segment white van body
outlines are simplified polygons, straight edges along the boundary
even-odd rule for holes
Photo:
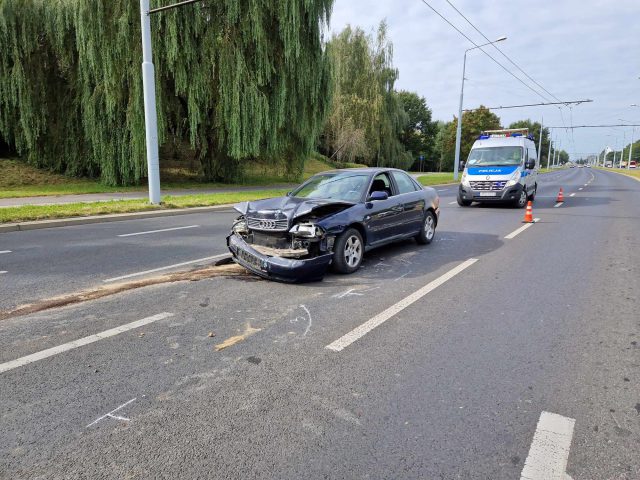
[[[489,203],[509,203],[521,208],[525,206],[528,200],[534,200],[537,189],[537,178],[539,163],[535,144],[526,129],[514,129],[484,132],[475,142],[471,150],[464,169],[458,194],[458,204],[462,206],[469,206],[472,202]]]

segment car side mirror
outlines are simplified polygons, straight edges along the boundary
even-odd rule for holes
[[[383,191],[375,191],[373,192],[372,192],[368,199],[368,200],[372,201],[387,200],[389,196],[387,192]]]
[[[535,160],[527,160],[525,163],[525,169],[535,169],[536,164]]]

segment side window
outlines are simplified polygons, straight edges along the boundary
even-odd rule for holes
[[[375,191],[382,191],[387,192],[388,196],[392,196],[393,194],[389,177],[387,173],[381,173],[376,176],[373,181],[370,190],[369,194]]]
[[[529,148],[529,158],[535,160],[537,165],[537,157],[536,152],[534,148]]]
[[[393,171],[392,174],[395,181],[399,190],[399,194],[408,193],[416,191],[416,187],[412,181],[405,173],[401,172]]]

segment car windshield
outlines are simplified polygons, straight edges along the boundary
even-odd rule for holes
[[[335,174],[321,174],[313,177],[290,194],[295,197],[331,199],[339,200],[349,202],[358,202],[362,197],[368,185],[370,176],[366,174],[360,174],[346,172]]]
[[[502,147],[496,147],[476,148],[472,149],[469,155],[467,165],[470,166],[508,166],[519,165],[521,162],[523,154],[523,148],[518,146],[504,146]]]

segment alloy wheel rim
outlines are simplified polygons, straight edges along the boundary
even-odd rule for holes
[[[345,260],[348,266],[353,267],[357,266],[360,261],[362,254],[362,246],[360,241],[358,237],[352,234],[347,240],[345,246],[344,254]]]
[[[431,215],[427,215],[427,217],[425,223],[425,235],[427,239],[431,240],[433,237],[435,232],[434,223],[433,217]]]
[[[521,194],[521,195],[519,203],[522,207],[526,202],[526,192],[524,189]]]

